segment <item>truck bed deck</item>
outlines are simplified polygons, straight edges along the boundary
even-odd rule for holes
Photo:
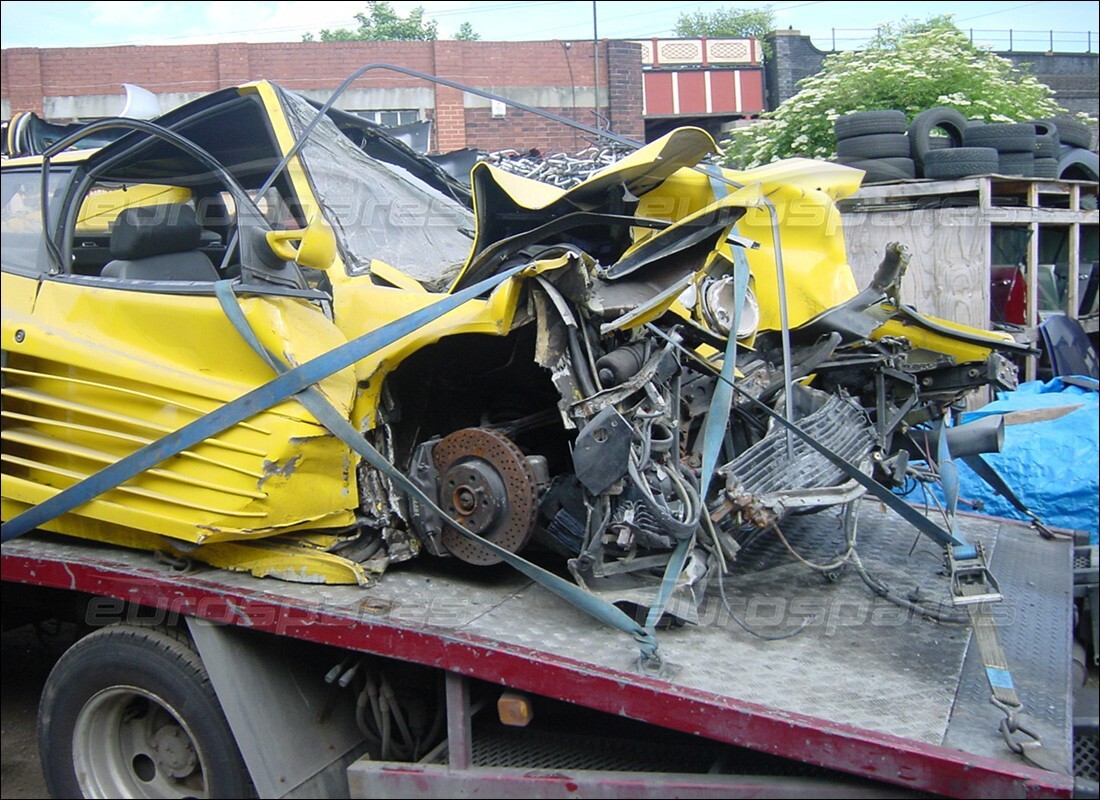
[[[1037,770],[1009,750],[997,728],[1003,716],[989,701],[989,686],[968,626],[933,622],[873,595],[851,567],[826,577],[795,561],[772,535],[746,548],[722,584],[729,607],[712,579],[698,623],[657,632],[665,670],[640,674],[636,648],[630,638],[597,622],[536,584],[502,567],[474,571],[450,562],[422,560],[392,567],[373,589],[287,583],[195,565],[183,573],[164,565],[150,554],[38,534],[2,546],[3,580],[79,590],[180,613],[443,668],[461,674],[795,760],[920,791],[957,796],[1070,796],[1072,754],[1070,660],[1073,589],[1071,542],[1043,540],[1021,523],[967,515],[960,526],[969,538],[983,542],[1005,599],[995,607],[999,634],[1031,728],[1066,774]],[[938,549],[876,503],[864,502],[859,514],[859,555],[868,570],[903,595],[948,603],[948,584]],[[844,548],[840,518],[828,512],[791,520],[782,527],[792,546],[808,559],[826,563]]]

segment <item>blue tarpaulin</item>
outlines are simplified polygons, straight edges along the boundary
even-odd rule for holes
[[[961,415],[960,424],[997,414],[1005,415],[1005,437],[1001,452],[983,455],[1022,501],[1047,525],[1089,532],[1092,544],[1098,542],[1098,474],[1100,470],[1100,419],[1097,390],[1069,384],[1058,377],[1048,382],[1023,383],[1016,391],[999,393],[998,399],[977,410]],[[1027,517],[994,491],[976,474],[960,461],[958,465],[961,501],[980,501],[984,514],[1029,521]],[[1093,386],[1099,386],[1094,379],[1075,379]]]

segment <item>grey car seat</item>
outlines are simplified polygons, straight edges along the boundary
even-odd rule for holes
[[[174,204],[127,208],[118,216],[111,231],[110,250],[113,260],[107,263],[101,272],[102,276],[139,280],[184,281],[215,281],[219,279],[217,271],[207,256],[198,250],[203,230],[199,224],[194,210],[188,205]]]

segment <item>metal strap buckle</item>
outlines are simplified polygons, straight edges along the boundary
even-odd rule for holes
[[[984,551],[979,545],[976,550],[974,557],[957,559],[949,547],[948,554],[951,582],[952,601],[956,605],[967,605],[990,602],[997,602],[1003,599],[998,582],[988,567]]]
[[[1040,735],[1020,723],[1018,716],[1013,714],[1013,718],[1005,717],[1001,722],[999,727],[1002,735],[1008,747],[1017,754],[1024,754],[1025,750],[1043,747]],[[1021,741],[1013,737],[1016,733],[1029,737],[1031,741]]]

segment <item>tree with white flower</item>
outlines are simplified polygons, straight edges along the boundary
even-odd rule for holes
[[[857,111],[891,109],[904,111],[910,120],[919,113],[934,106],[954,107],[968,118],[990,122],[1012,122],[1046,118],[1067,113],[1052,98],[1052,90],[1007,60],[975,46],[947,15],[882,28],[866,50],[831,54],[825,58],[821,71],[799,82],[799,92],[750,126],[735,129],[724,143],[726,165],[744,169],[788,157],[830,158],[837,152],[833,124],[839,116]]]

